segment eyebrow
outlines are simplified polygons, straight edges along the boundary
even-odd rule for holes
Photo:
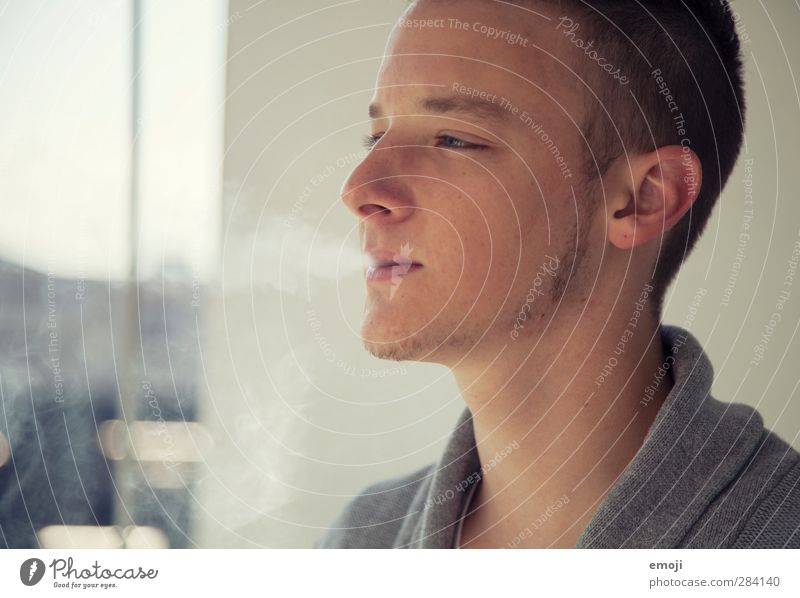
[[[507,122],[510,114],[508,110],[493,102],[459,95],[450,96],[433,96],[418,100],[415,105],[421,111],[439,114],[459,114],[476,117],[480,119],[501,123]],[[369,107],[369,116],[373,119],[380,118],[383,113],[379,105],[373,102]]]

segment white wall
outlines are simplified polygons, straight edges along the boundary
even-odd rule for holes
[[[707,289],[691,330],[705,345],[715,368],[714,396],[734,402],[744,402],[758,407],[766,425],[800,448],[800,398],[798,364],[800,360],[800,341],[797,337],[800,320],[800,275],[794,277],[794,288],[783,285],[789,270],[789,261],[800,238],[800,201],[796,190],[800,187],[799,150],[796,139],[800,138],[800,101],[797,84],[800,73],[800,41],[796,34],[800,25],[800,10],[796,4],[787,0],[767,3],[738,1],[732,6],[739,15],[739,32],[746,59],[746,99],[748,108],[745,146],[738,164],[694,253],[683,267],[670,299],[664,320],[681,325],[687,317],[693,296],[701,289]],[[791,293],[782,310],[782,320],[765,345],[764,357],[756,367],[750,365],[783,289]],[[735,265],[743,223],[748,209],[753,208],[750,236],[744,247],[741,265]],[[746,160],[752,160],[751,171],[747,173]]]

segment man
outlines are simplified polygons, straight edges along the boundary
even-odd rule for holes
[[[366,348],[378,358],[435,362],[450,367],[467,405],[438,462],[405,476],[372,485],[353,498],[318,542],[318,547],[800,547],[800,454],[764,428],[758,412],[744,405],[728,405],[709,396],[714,370],[695,338],[685,329],[660,324],[663,294],[703,228],[739,153],[744,119],[739,45],[728,3],[711,0],[657,1],[417,0],[392,29],[371,105],[370,152],[345,183],[342,200],[359,219],[362,247],[370,259],[362,334]]]

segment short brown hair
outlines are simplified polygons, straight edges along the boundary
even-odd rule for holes
[[[593,63],[585,64],[580,71],[593,92],[586,95],[590,105],[584,127],[587,143],[585,174],[592,180],[603,175],[613,160],[624,153],[644,153],[666,145],[682,145],[693,150],[701,162],[703,179],[698,198],[687,213],[665,236],[652,278],[653,290],[651,306],[661,315],[664,294],[704,229],[719,196],[737,160],[743,140],[745,117],[742,64],[735,20],[727,0],[563,0],[558,4],[568,6],[571,18],[580,25],[584,37],[591,38],[606,60],[620,69],[628,81],[624,86]]]

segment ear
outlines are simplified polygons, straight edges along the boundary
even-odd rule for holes
[[[690,208],[699,195],[702,179],[702,166],[696,154],[687,147],[674,145],[659,148],[654,152],[632,156],[620,156],[609,168],[606,178],[608,217],[608,237],[610,242],[619,249],[630,249],[659,237],[674,226]]]

